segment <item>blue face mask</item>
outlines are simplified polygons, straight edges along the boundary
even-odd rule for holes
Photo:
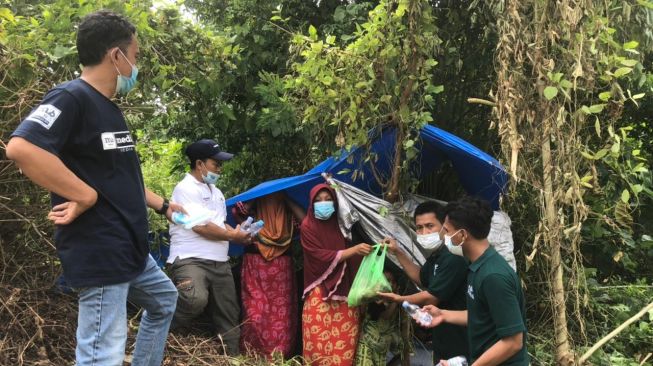
[[[118,72],[116,88],[116,92],[122,95],[126,94],[133,89],[136,83],[138,73],[138,69],[135,65],[131,64],[122,51],[118,49],[119,51],[131,67],[131,73],[130,77],[123,76],[115,65],[114,66]]]
[[[220,175],[216,173],[210,171],[204,166],[207,172],[205,176],[203,173],[202,177],[203,181],[207,184],[216,184],[220,177]]]
[[[202,176],[203,180],[206,184],[216,184],[220,177],[220,175],[212,172],[207,172],[207,175],[203,176],[205,175]]]
[[[333,201],[322,201],[314,203],[314,213],[316,218],[322,220],[327,220],[332,216],[335,211],[334,205]]]

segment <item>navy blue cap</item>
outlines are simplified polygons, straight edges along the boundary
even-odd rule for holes
[[[219,161],[226,161],[232,159],[234,155],[228,152],[222,151],[218,143],[211,139],[203,139],[193,143],[186,147],[185,153],[191,161],[199,160],[203,160],[209,158]]]

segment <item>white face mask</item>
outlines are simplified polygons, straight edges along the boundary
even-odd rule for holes
[[[433,233],[421,235],[417,234],[417,241],[427,252],[432,253],[441,247],[442,243],[442,239],[438,231]]]
[[[457,233],[461,231],[462,230],[458,230],[457,232],[450,236],[448,235],[444,235],[444,241],[445,245],[450,252],[455,255],[463,257],[463,250],[462,246],[463,244],[461,241],[460,245],[454,245],[452,241],[452,237],[456,235]]]

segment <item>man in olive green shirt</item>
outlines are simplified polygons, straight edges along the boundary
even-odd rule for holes
[[[489,365],[529,365],[529,359],[526,347],[526,331],[524,298],[519,278],[505,260],[490,245],[487,239],[490,230],[491,220],[493,212],[486,201],[470,198],[463,198],[446,206],[446,218],[443,227],[445,245],[452,254],[465,257],[471,262],[467,278],[467,311],[454,311],[441,309],[429,304],[423,308],[433,316],[433,321],[429,324],[422,324],[428,327],[435,327],[445,323],[467,326],[470,351],[470,365],[478,366]]]
[[[410,279],[425,290],[411,295],[403,296],[392,293],[379,293],[380,297],[400,303],[404,301],[420,305],[436,305],[443,309],[454,310],[466,310],[466,286],[467,262],[464,258],[453,255],[442,245],[441,231],[444,218],[444,207],[436,202],[428,201],[421,204],[415,209],[414,216],[418,242],[427,252],[427,261],[420,269],[397,245],[393,239],[384,239],[390,252],[394,254]],[[447,359],[458,356],[468,357],[469,351],[466,330],[464,326],[445,324],[432,330],[432,345],[434,360]]]

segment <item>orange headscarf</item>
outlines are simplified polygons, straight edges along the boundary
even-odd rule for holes
[[[256,218],[264,221],[264,226],[259,232],[257,237],[254,241],[260,253],[265,259],[269,261],[281,255],[289,249],[292,238],[293,230],[291,215],[285,204],[285,194],[278,192],[257,199]]]

